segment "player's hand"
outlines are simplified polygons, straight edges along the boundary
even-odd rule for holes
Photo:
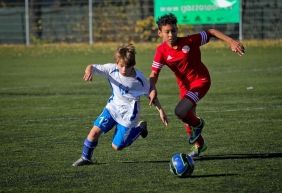
[[[83,78],[85,81],[92,81],[93,75],[93,66],[92,65],[88,65],[85,70],[85,72]]]
[[[154,105],[154,100],[156,99],[157,95],[157,90],[156,89],[152,89],[149,94],[149,104],[151,107],[153,103]]]
[[[168,119],[166,114],[162,109],[159,111],[161,120],[166,127],[168,124]]]
[[[236,53],[240,56],[241,56],[245,53],[245,49],[243,45],[238,41],[232,40],[230,44],[230,47],[232,51]]]

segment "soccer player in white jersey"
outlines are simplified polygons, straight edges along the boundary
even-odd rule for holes
[[[112,142],[112,148],[115,150],[120,150],[131,145],[140,135],[144,138],[148,135],[147,124],[144,120],[139,122],[140,112],[140,96],[148,96],[150,87],[149,83],[141,71],[138,70],[134,67],[136,63],[135,58],[135,47],[131,44],[119,46],[115,54],[116,63],[110,63],[102,65],[97,64],[87,65],[83,79],[86,81],[92,81],[93,75],[100,75],[107,79],[111,85],[112,89],[112,94],[102,112],[96,119],[93,126],[84,142],[81,156],[77,161],[73,163],[73,166],[80,166],[93,164],[92,158],[93,152],[97,145],[99,137],[102,133],[106,133],[110,130],[115,127],[115,130]],[[159,112],[160,118],[165,126],[168,122],[167,117],[159,102],[160,101],[156,98],[153,103]]]
[[[244,54],[244,46],[239,41],[235,40],[219,31],[214,29],[210,29],[202,32],[184,37],[177,36],[178,29],[176,16],[170,13],[162,16],[157,20],[159,37],[162,38],[162,43],[157,47],[151,69],[150,79],[151,85],[150,100],[154,100],[157,95],[156,85],[160,73],[163,66],[167,66],[174,72],[177,82],[179,88],[180,98],[179,102],[176,106],[175,111],[175,115],[184,123],[189,139],[189,144],[194,144],[190,155],[194,157],[198,156],[207,149],[207,147],[201,134],[201,132],[204,126],[204,120],[196,115],[196,107],[199,100],[203,98],[209,90],[211,82],[210,76],[208,70],[201,60],[201,55],[200,46],[201,46],[209,42],[210,38],[213,37],[222,40],[227,43],[231,50],[241,56]]]

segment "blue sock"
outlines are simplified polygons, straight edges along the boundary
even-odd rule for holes
[[[130,146],[139,136],[141,132],[142,132],[141,127],[134,127],[136,128],[132,128],[131,131],[127,136],[127,137],[124,138],[125,145],[124,147]]]
[[[94,148],[97,146],[98,142],[96,141],[90,141],[86,138],[84,142],[82,153],[82,156],[84,159],[91,160],[91,158],[93,154]]]

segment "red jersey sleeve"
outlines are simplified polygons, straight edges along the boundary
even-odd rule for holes
[[[164,62],[163,55],[162,46],[158,46],[160,47],[157,47],[153,61],[151,68],[152,71],[159,73],[164,65],[165,65],[165,60]]]
[[[190,37],[193,41],[194,45],[198,46],[199,47],[209,42],[211,36],[209,35],[211,34],[206,31],[203,31],[201,32],[200,33],[191,35]]]

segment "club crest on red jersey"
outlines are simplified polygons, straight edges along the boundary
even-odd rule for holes
[[[190,49],[191,48],[187,45],[186,45],[182,47],[182,52],[184,53],[188,53]]]
[[[168,54],[167,60],[171,60],[173,57],[169,55]]]

